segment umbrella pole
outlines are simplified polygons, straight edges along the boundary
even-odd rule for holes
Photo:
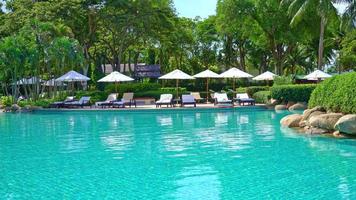
[[[235,93],[235,76],[233,79],[233,90]]]
[[[117,94],[118,92],[118,84],[115,80],[115,90]]]
[[[209,78],[207,78],[206,83],[206,93],[207,91],[206,96],[207,94],[206,98],[206,102],[208,105],[209,91]]]
[[[179,95],[178,88],[179,90],[178,84],[179,86],[179,81],[180,80],[176,79],[176,93],[177,99],[179,99]]]

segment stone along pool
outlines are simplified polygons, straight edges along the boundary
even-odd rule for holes
[[[356,199],[356,140],[337,139],[325,137],[308,137],[280,127],[279,121],[287,112],[280,113],[256,108],[239,108],[235,109],[201,110],[112,111],[83,111],[51,112],[41,111],[30,114],[0,114],[0,199],[238,199]]]

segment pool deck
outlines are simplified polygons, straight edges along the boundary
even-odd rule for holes
[[[176,107],[169,107],[165,106],[159,107],[157,109],[156,105],[138,105],[137,107],[133,107],[125,106],[125,108],[112,108],[106,107],[106,108],[91,106],[93,107],[75,108],[71,109],[65,108],[59,108],[43,109],[45,110],[49,110],[54,111],[56,110],[60,111],[71,110],[96,110],[100,111],[107,110],[158,110],[177,109],[195,109],[193,108],[202,109],[210,109],[229,108],[233,108],[242,107],[246,108],[251,107],[251,108],[256,107],[265,107],[265,104],[257,104],[253,106],[244,106],[236,105],[232,106],[228,105],[223,105],[215,106],[215,105],[211,103],[207,104],[203,103],[201,104],[197,104],[196,107],[189,105],[182,107],[179,105],[174,106]]]

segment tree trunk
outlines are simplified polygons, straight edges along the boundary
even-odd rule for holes
[[[324,45],[323,43],[324,39],[324,35],[326,23],[326,19],[322,13],[320,24],[320,33],[319,40],[318,57],[318,69],[321,70],[323,69],[323,57]]]
[[[240,66],[241,70],[246,71],[245,58],[245,53],[242,41],[239,46],[240,62]]]

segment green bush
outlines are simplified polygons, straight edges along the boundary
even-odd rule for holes
[[[260,103],[267,104],[271,98],[271,92],[269,91],[259,91],[255,93],[252,95],[252,99],[253,97],[256,101],[256,103]]]
[[[319,84],[313,92],[310,99],[309,103],[309,107],[320,106],[324,107],[328,110],[335,112],[352,113],[356,113],[356,71],[351,73],[344,74],[342,75],[338,75],[328,79]]]
[[[161,84],[157,83],[123,83],[125,84],[120,83],[116,85],[114,84],[107,85],[105,91],[107,94],[116,92],[116,86],[117,88],[118,93],[133,92],[139,92],[143,91],[158,90],[160,87],[161,89]]]
[[[273,86],[282,85],[289,85],[293,84],[293,80],[292,77],[288,76],[278,76],[274,78],[273,82]]]
[[[0,99],[0,103],[5,106],[7,106],[7,107],[12,105],[13,103],[13,98],[10,96],[2,96]]]
[[[269,91],[269,87],[267,86],[250,86],[252,87],[248,87],[246,88],[246,92],[251,98],[256,92],[263,91]]]
[[[314,84],[302,84],[298,85],[287,85],[273,86],[271,89],[271,97],[281,102],[290,102],[288,101],[297,102],[308,102],[311,94],[316,87],[316,85]]]
[[[236,93],[246,93],[246,89],[248,88],[244,87],[238,87],[240,88],[236,88]]]

